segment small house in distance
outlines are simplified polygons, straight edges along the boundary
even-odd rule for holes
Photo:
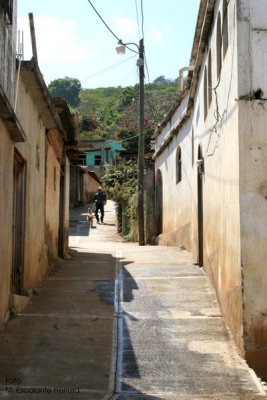
[[[100,140],[96,140],[80,141],[79,147],[85,154],[80,156],[81,165],[85,165],[97,172],[101,171],[104,164],[116,165],[116,160],[119,154],[120,155],[127,150],[114,140],[98,139]]]

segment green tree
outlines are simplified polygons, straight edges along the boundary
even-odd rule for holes
[[[137,167],[135,162],[123,164],[120,164],[115,167],[108,167],[102,179],[103,184],[107,192],[109,198],[110,198],[116,202],[117,215],[119,224],[119,229],[123,236],[126,240],[135,241],[137,238],[137,222],[136,218],[137,200]],[[121,227],[123,214],[124,216],[125,225]]]
[[[171,82],[170,79],[166,79],[164,75],[162,75],[158,77],[153,81],[153,83],[164,84],[165,84],[165,85],[170,83]]]
[[[79,80],[75,78],[66,77],[62,78],[61,78],[51,81],[49,85],[48,84],[48,88],[50,92],[53,97],[60,97],[64,99],[68,104],[74,107],[78,106],[80,102],[79,95],[81,88],[81,84]]]

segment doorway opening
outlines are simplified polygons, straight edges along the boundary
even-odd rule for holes
[[[163,197],[162,178],[162,174],[160,170],[158,168],[156,175],[156,180],[155,195],[156,193],[155,200],[155,214],[156,222],[155,226],[156,230],[156,236],[160,235],[162,233],[163,229]]]
[[[21,295],[23,290],[24,259],[24,246],[25,224],[25,192],[26,170],[26,165],[25,161],[16,149],[14,153],[13,176],[13,213],[12,236],[12,262],[11,285],[11,293]]]
[[[203,158],[201,146],[199,144],[198,151],[197,172],[197,192],[198,206],[197,210],[198,214],[198,264],[199,266],[203,266],[203,184],[204,164],[204,160]]]
[[[64,212],[65,202],[64,197],[65,181],[65,177],[63,173],[61,171],[60,176],[60,186],[59,205],[59,221],[58,240],[58,253],[59,257],[64,258]]]

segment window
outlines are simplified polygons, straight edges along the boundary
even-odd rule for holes
[[[207,109],[208,111],[207,102],[207,69],[205,65],[204,73],[204,77],[203,92],[204,109],[204,120],[206,119],[207,115]]]
[[[182,179],[182,163],[181,154],[181,150],[180,145],[177,149],[176,156],[176,183],[179,183]]]
[[[222,44],[221,25],[221,16],[219,11],[217,21],[217,36],[216,40],[217,56],[217,79],[219,80],[222,64],[222,59],[221,54]]]
[[[223,22],[222,31],[223,49],[223,57],[224,59],[228,46],[228,15],[227,0],[223,0]]]
[[[210,105],[212,101],[212,64],[211,51],[209,52],[208,63],[208,104],[210,107]]]
[[[101,164],[101,155],[95,155],[95,160],[94,158],[95,163],[94,161],[95,166],[100,166]]]
[[[78,160],[79,165],[84,165],[85,167],[86,163],[86,154],[83,154],[78,156],[79,162]]]
[[[13,5],[13,0],[0,0],[0,5],[6,15],[8,19],[9,24],[12,24]]]

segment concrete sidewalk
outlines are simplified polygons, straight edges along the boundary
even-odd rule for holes
[[[171,247],[152,246],[142,247],[132,243],[123,243],[116,233],[114,204],[108,200],[105,217],[105,224],[98,224],[89,229],[86,219],[86,206],[75,210],[71,213],[70,232],[70,245],[76,254],[72,260],[62,262],[58,269],[42,282],[27,309],[17,318],[11,321],[1,335],[0,372],[1,398],[11,400],[23,399],[46,400],[68,399],[72,400],[125,399],[215,399],[220,400],[266,398],[264,389],[253,372],[239,356],[237,350],[225,325],[208,279],[202,270],[192,265],[190,253]]]
[[[103,398],[109,389],[114,319],[114,283],[117,261],[112,250],[112,242],[107,246],[102,243],[103,236],[107,242],[109,237],[115,241],[119,239],[116,233],[114,208],[110,202],[106,214],[107,224],[89,230],[85,215],[86,207],[74,210],[71,214],[70,231],[70,245],[72,245],[74,257],[68,261],[62,261],[56,270],[44,279],[36,290],[31,302],[19,317],[10,321],[0,337],[0,399],[46,399],[67,399],[74,400],[78,399],[95,400]]]

